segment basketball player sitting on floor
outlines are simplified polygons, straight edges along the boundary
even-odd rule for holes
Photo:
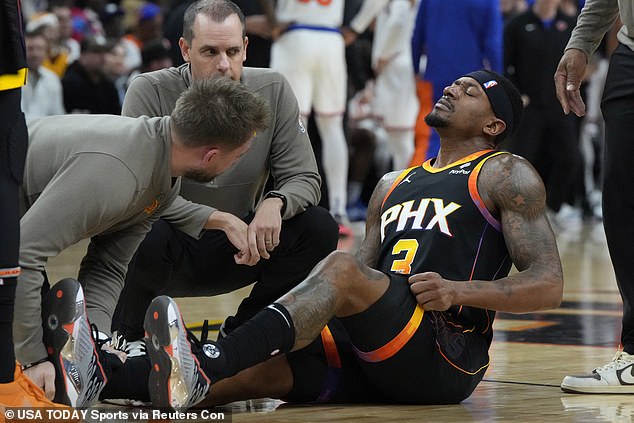
[[[477,71],[461,77],[448,87],[425,120],[441,134],[441,147],[437,157],[400,173],[389,173],[378,183],[370,203],[365,238],[357,256],[338,251],[323,259],[302,283],[221,340],[198,342],[188,335],[176,304],[169,296],[156,297],[145,316],[146,343],[151,365],[148,388],[154,406],[181,409],[260,397],[280,398],[292,402],[371,402],[424,404],[457,403],[470,396],[488,368],[494,310],[521,313],[557,307],[562,300],[562,270],[555,239],[544,212],[545,188],[533,167],[523,158],[495,150],[500,140],[517,129],[522,107],[519,93],[506,78],[489,71]],[[512,263],[519,271],[508,276]]]

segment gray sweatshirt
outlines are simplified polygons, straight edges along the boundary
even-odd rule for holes
[[[570,39],[567,45],[566,49],[575,48],[584,52],[589,59],[600,43],[605,33],[611,28],[619,14],[623,25],[617,35],[618,40],[629,48],[634,51],[634,0],[586,0]]]
[[[84,287],[89,319],[103,331],[109,331],[112,313],[123,285],[128,263],[153,222],[176,197],[180,186],[180,179],[172,179],[170,164],[171,138],[169,128],[169,117],[136,119],[109,115],[69,115],[43,118],[33,121],[29,128],[29,143],[24,176],[22,206],[20,256],[19,260],[22,272],[18,279],[15,308],[14,337],[17,360],[25,364],[45,358],[47,354],[42,342],[41,289],[44,280],[43,273],[47,260],[82,239],[90,238],[90,244],[80,267],[79,279]]]
[[[274,181],[274,191],[283,194],[287,200],[287,205],[283,218],[288,219],[305,210],[307,206],[318,204],[320,197],[320,179],[313,151],[305,129],[300,122],[297,100],[288,83],[279,73],[266,69],[244,68],[241,80],[252,91],[267,100],[272,110],[270,122],[266,130],[258,132],[249,151],[230,169],[206,184],[196,182],[183,178],[181,196],[197,204],[193,204],[179,197],[163,216],[182,231],[192,236],[199,236],[210,214],[216,209],[233,214],[241,218],[256,209],[263,196],[267,180],[271,174]],[[125,96],[122,114],[128,116],[165,116],[171,113],[180,94],[191,85],[192,79],[189,63],[176,67],[138,75],[132,82]]]

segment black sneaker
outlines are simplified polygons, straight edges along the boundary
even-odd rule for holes
[[[204,399],[210,387],[210,380],[201,368],[198,360],[194,354],[178,306],[170,297],[161,296],[154,299],[148,308],[144,322],[146,349],[152,365],[148,384],[150,397],[154,406],[182,410],[192,407]]]
[[[49,357],[53,364],[56,372],[54,401],[76,407],[88,407],[96,401],[107,380],[106,376],[100,362],[91,330],[86,314],[84,296],[82,288],[78,281],[68,278],[60,281],[52,287],[45,297],[43,303],[43,338]]]

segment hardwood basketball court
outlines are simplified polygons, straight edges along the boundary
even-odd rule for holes
[[[342,405],[324,406],[290,406],[279,401],[263,399],[233,403],[217,411],[232,411],[232,422],[359,422],[417,421],[434,422],[524,422],[528,421],[551,422],[632,422],[634,415],[634,395],[588,395],[566,394],[558,386],[565,374],[582,374],[611,360],[619,343],[622,306],[600,222],[588,222],[565,229],[556,228],[557,239],[565,273],[564,302],[558,310],[518,315],[498,312],[494,325],[494,339],[491,351],[491,365],[482,382],[471,397],[459,405],[429,406]],[[186,322],[195,327],[205,319],[217,323],[233,312],[249,289],[243,289],[233,293],[211,298],[177,299]],[[51,282],[65,277],[75,277],[86,243],[82,242],[51,261],[47,269]],[[363,230],[363,225],[355,225],[355,238],[344,240],[340,243],[340,249],[353,250],[357,245]]]

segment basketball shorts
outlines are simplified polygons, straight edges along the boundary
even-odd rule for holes
[[[470,395],[481,380],[489,364],[488,350],[490,338],[474,330],[473,325],[465,325],[449,312],[427,312],[418,305],[411,294],[406,276],[393,276],[385,294],[365,312],[345,318],[334,318],[318,338],[306,348],[287,355],[294,379],[294,386],[284,400],[289,402],[439,404],[459,403]]]
[[[309,115],[312,109],[318,115],[342,115],[346,105],[347,72],[345,57],[345,48],[343,38],[340,33],[329,30],[309,29],[295,29],[285,33],[273,44],[271,54],[271,68],[279,72],[287,78],[298,100],[300,110],[303,115]]]

